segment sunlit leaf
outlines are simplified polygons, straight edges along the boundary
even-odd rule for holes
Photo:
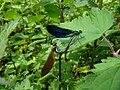
[[[71,22],[66,22],[61,24],[61,27],[66,28],[72,30],[82,30],[82,32],[81,37],[80,35],[76,43],[73,44],[71,48],[75,48],[74,49],[87,43],[91,42],[96,39],[100,38],[105,32],[109,30],[109,29],[113,24],[114,20],[112,15],[111,14],[111,13],[106,10],[92,9],[89,16],[87,16],[79,17],[75,19]]]
[[[32,16],[29,16],[28,18],[29,22],[37,22],[41,21],[44,17],[44,15],[36,15]]]
[[[26,41],[24,40],[21,40],[17,41],[11,44],[14,45],[22,45],[26,43]]]
[[[0,28],[0,58],[2,58],[5,54],[5,48],[7,47],[6,43],[7,44],[8,37],[13,30],[14,30],[18,23],[19,19],[19,18],[15,20],[5,24],[5,25]]]
[[[35,35],[31,38],[34,39],[44,38],[46,37],[41,34],[36,34],[38,35]]]
[[[22,90],[20,89],[25,90],[33,90],[33,86],[30,85],[30,83],[29,79],[24,79],[21,83],[20,85],[20,83],[16,83],[15,88],[15,90]]]
[[[20,16],[17,12],[16,10],[9,10],[11,11],[4,12],[4,16],[6,20],[10,20],[18,18]]]
[[[1,80],[0,85],[9,85],[11,83],[8,81],[4,79],[6,78],[0,78],[0,82]]]
[[[66,3],[71,3],[75,0],[64,0],[64,3],[68,4]]]
[[[88,1],[86,0],[75,0],[74,3],[75,6],[77,7],[84,6],[88,4]]]
[[[79,81],[75,90],[79,90],[79,88],[82,90],[119,90],[120,88],[120,76],[119,78],[120,74],[120,60],[116,58],[109,58],[105,60],[104,58],[103,62],[104,63],[102,63],[95,65],[95,69],[91,71],[95,73],[94,74],[90,74],[92,75],[86,77],[86,78],[83,82],[81,81],[80,83]]]

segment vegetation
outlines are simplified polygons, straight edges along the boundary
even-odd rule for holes
[[[0,90],[61,90],[78,90],[120,90],[120,51],[120,1],[118,0],[57,0],[1,0],[0,11]],[[51,35],[46,31],[46,26],[50,24],[55,25],[75,31],[76,30],[81,30],[82,34],[74,39],[68,50],[64,53],[60,55],[60,54],[54,52],[54,46],[50,45],[50,41]],[[67,43],[71,38],[62,38],[60,39],[56,39],[52,42],[56,42],[58,47],[63,51],[66,47]],[[61,79],[60,81],[59,76],[60,78],[59,61],[61,57]]]

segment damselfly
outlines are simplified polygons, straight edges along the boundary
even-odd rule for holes
[[[83,32],[81,30],[77,31],[73,31],[68,29],[61,28],[54,25],[49,25],[47,26],[47,30],[52,36],[53,34],[53,36],[50,41],[50,44],[54,44],[52,43],[53,39],[58,38],[66,38],[70,37],[77,36]]]

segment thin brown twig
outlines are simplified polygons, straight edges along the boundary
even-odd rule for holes
[[[106,41],[112,52],[113,56],[114,56],[120,59],[120,54],[119,56],[120,49],[115,52],[115,51],[112,45],[111,44],[104,35],[102,36],[104,41]]]

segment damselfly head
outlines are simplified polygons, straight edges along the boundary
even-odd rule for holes
[[[79,29],[79,33],[82,33],[81,29],[80,31]]]
[[[74,31],[74,35],[78,35],[82,33],[82,31],[80,30],[78,31]]]

